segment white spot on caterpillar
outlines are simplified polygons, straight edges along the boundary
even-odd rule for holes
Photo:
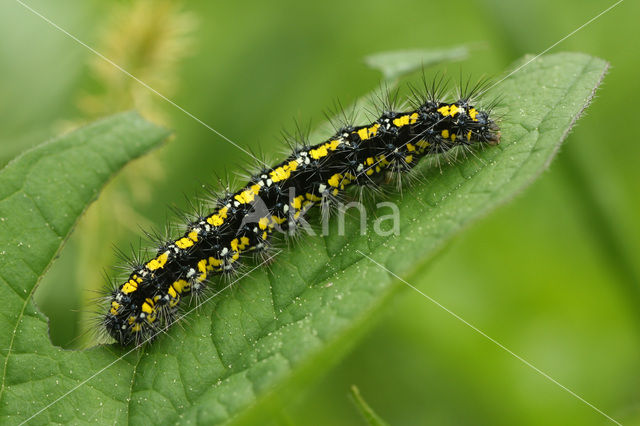
[[[357,175],[365,171],[370,175],[405,171],[401,155],[410,163],[432,153],[430,143],[425,140],[412,151],[416,151],[415,158],[409,158],[409,151],[406,147],[414,135],[396,130],[409,123],[416,126],[415,131],[435,125],[430,111],[438,107],[454,108],[454,104],[436,102],[436,106],[426,103],[411,111],[393,113],[386,110],[375,122],[363,126],[342,128],[344,132],[311,147],[299,146],[288,156],[286,161],[256,172],[248,185],[236,192],[231,187],[214,203],[211,215],[203,217],[197,215],[184,229],[190,228],[188,237],[202,247],[203,253],[180,256],[180,238],[165,241],[161,246],[166,258],[161,261],[170,263],[172,273],[165,273],[142,266],[136,267],[130,276],[139,284],[129,283],[137,293],[129,295],[114,287],[110,295],[112,301],[117,301],[120,306],[112,304],[103,324],[111,336],[123,344],[139,343],[149,338],[156,325],[165,328],[173,323],[180,302],[190,292],[200,291],[206,287],[205,282],[214,275],[230,275],[247,255],[241,255],[240,245],[246,250],[268,250],[271,245],[268,240],[277,229],[275,222],[287,223],[289,233],[294,234],[296,230],[304,227],[303,215],[320,200],[325,208],[326,200],[351,185],[361,184]],[[268,192],[260,225],[253,221],[238,223],[250,214],[244,210],[257,202],[245,203],[247,192],[252,191],[261,196]],[[448,133],[459,138],[466,137],[468,129],[464,127],[455,134],[456,123],[464,123],[472,110],[461,101],[456,102],[458,118],[449,112]],[[152,313],[143,313],[140,303],[150,297],[158,308]],[[447,143],[444,150],[461,143],[455,140],[439,140],[435,130],[432,143]],[[304,196],[286,202],[286,193],[294,189]],[[217,214],[220,218],[214,222],[224,222],[224,228],[213,226],[206,220]],[[312,158],[310,149],[322,148],[323,157],[316,160]],[[374,147],[362,145],[360,139],[373,139]],[[179,279],[187,280],[176,284],[181,290],[169,287]],[[498,138],[497,134],[489,132],[485,139]],[[278,174],[276,183],[269,177]],[[295,210],[297,214],[294,219],[290,213]],[[324,286],[331,287],[333,283],[329,282]],[[424,139],[432,139],[423,133]],[[381,151],[374,154],[371,149]],[[375,129],[381,130],[376,136]],[[377,161],[374,165],[371,156]]]

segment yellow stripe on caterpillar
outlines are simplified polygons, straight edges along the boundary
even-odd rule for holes
[[[147,263],[146,266],[150,271],[154,271],[158,269],[163,268],[167,261],[169,256],[169,251],[165,251],[165,252],[156,258]]]

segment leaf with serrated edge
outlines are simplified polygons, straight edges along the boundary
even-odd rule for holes
[[[144,120],[134,111],[111,117],[62,136],[28,151],[16,158],[0,171],[0,287],[4,296],[0,308],[0,361],[2,368],[2,383],[0,389],[0,418],[13,421],[24,420],[96,370],[113,359],[113,354],[102,348],[84,352],[65,351],[51,345],[48,335],[47,320],[34,306],[32,296],[39,279],[46,271],[82,213],[97,196],[103,185],[124,165],[154,148],[169,136],[169,131]],[[36,422],[66,422],[89,415],[98,409],[95,401],[113,394],[113,402],[105,401],[105,407],[121,408],[113,389],[116,384],[126,387],[130,370],[123,364],[116,367],[105,377],[78,392],[81,402],[73,406],[74,398],[57,405],[55,409],[39,417]],[[119,369],[122,377],[109,380]]]
[[[33,420],[41,423],[87,421],[98,422],[209,423],[263,419],[272,412],[274,403],[282,403],[341,356],[372,321],[391,293],[404,286],[357,252],[363,252],[399,275],[411,279],[411,274],[429,261],[443,244],[477,218],[516,195],[547,167],[566,135],[589,102],[608,68],[605,61],[582,54],[565,53],[540,57],[491,90],[502,95],[501,109],[507,110],[501,124],[502,142],[452,165],[444,164],[441,170],[425,163],[419,166],[426,181],[389,198],[400,207],[400,236],[389,239],[373,234],[373,217],[368,222],[367,235],[361,236],[356,222],[347,220],[346,236],[337,236],[335,220],[327,237],[305,237],[290,250],[285,250],[269,268],[260,268],[188,317],[183,327],[176,326],[147,349],[129,354]],[[0,279],[22,312],[17,334],[8,337],[12,340],[5,376],[0,412],[14,421],[26,418],[117,359],[125,350],[110,346],[79,352],[64,352],[51,347],[46,334],[45,319],[35,311],[27,294],[18,294],[22,287],[8,287],[7,277],[18,273],[34,282],[36,277],[26,277],[31,268],[12,249],[16,259],[10,269],[3,267]],[[4,319],[13,325],[20,312],[13,303],[2,306]],[[36,232],[51,231],[47,226],[29,222]],[[56,250],[50,249],[39,256],[44,260]],[[8,214],[0,208],[0,218]]]

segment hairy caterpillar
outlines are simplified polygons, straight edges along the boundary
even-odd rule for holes
[[[287,159],[272,167],[263,167],[243,188],[218,198],[210,214],[200,216],[186,225],[187,229],[181,237],[161,244],[154,258],[134,266],[127,280],[112,291],[108,298],[108,311],[102,320],[103,327],[120,345],[139,344],[151,340],[175,321],[181,300],[186,294],[202,292],[211,276],[232,273],[249,253],[261,253],[269,247],[271,236],[277,231],[290,231],[299,225],[307,211],[327,198],[335,198],[351,186],[376,186],[384,182],[386,174],[407,172],[413,168],[422,157],[445,153],[455,147],[498,143],[500,138],[499,128],[488,111],[476,109],[471,102],[474,90],[451,103],[441,102],[435,83],[425,96],[415,98],[412,110],[400,112],[389,109],[368,125],[343,127],[327,140],[312,146],[304,145],[294,149]]]

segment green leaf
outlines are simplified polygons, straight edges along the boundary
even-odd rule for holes
[[[367,403],[362,396],[357,386],[352,385],[350,389],[350,394],[354,403],[354,404],[368,425],[373,426],[387,426],[388,424],[378,415],[373,410]]]
[[[608,66],[604,61],[586,55],[566,53],[540,57],[502,82],[490,94],[502,94],[502,141],[500,146],[488,148],[453,164],[442,164],[441,169],[425,163],[419,166],[425,181],[387,199],[400,207],[400,235],[386,238],[373,232],[375,218],[369,217],[366,236],[360,235],[357,218],[347,218],[346,235],[338,235],[338,221],[332,221],[328,237],[306,236],[281,254],[268,268],[260,268],[188,316],[182,327],[175,326],[150,347],[130,353],[112,345],[79,352],[61,351],[51,346],[46,335],[46,319],[35,310],[30,297],[36,279],[53,256],[76,217],[95,194],[91,189],[87,197],[59,196],[33,195],[23,207],[9,211],[0,204],[0,216],[13,225],[2,241],[14,241],[6,247],[0,275],[7,302],[2,305],[5,368],[0,413],[11,421],[24,420],[37,413],[34,422],[217,423],[227,421],[264,421],[343,355],[374,321],[388,297],[405,286],[358,252],[362,252],[405,279],[434,257],[436,250],[473,221],[517,194],[547,167],[566,135],[590,101]],[[77,169],[68,167],[45,174],[74,188],[78,180],[64,175]],[[49,234],[57,237],[56,243],[45,244],[42,240]],[[0,188],[6,188],[6,171],[0,177]],[[390,210],[380,209],[375,212],[385,216]]]
[[[52,262],[80,216],[89,204],[95,200],[102,186],[128,162],[155,147],[168,136],[169,132],[142,119],[137,113],[130,112],[115,116],[52,140],[22,154],[0,171],[0,285],[3,295],[3,302],[0,307],[0,361],[2,380],[0,391],[0,416],[11,421],[24,420],[45,404],[70,388],[102,362],[113,357],[103,349],[84,353],[64,351],[52,346],[48,337],[47,320],[35,307],[32,298],[37,283]],[[65,422],[77,416],[72,399],[58,405],[57,409],[40,417],[39,423],[46,420]],[[101,392],[84,388],[79,394],[95,396]],[[92,405],[85,405],[88,415]]]
[[[416,49],[397,51],[384,52],[378,53],[365,57],[365,63],[371,68],[377,69],[383,73],[385,79],[392,80],[414,71],[422,67],[426,68],[435,64],[448,61],[458,61],[466,59],[469,54],[469,50],[467,46],[457,46],[452,48],[440,49]]]

